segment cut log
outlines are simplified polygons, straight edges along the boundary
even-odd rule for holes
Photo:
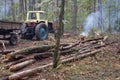
[[[13,74],[8,77],[9,80],[17,80],[22,78],[25,77],[32,75],[45,68],[53,65],[53,63],[48,63],[50,64],[45,65],[35,68],[28,70],[16,73]]]
[[[94,38],[82,41],[82,43],[91,42],[89,41],[94,41],[103,40],[104,38],[105,37],[101,37],[97,38]]]
[[[10,66],[21,63],[22,62],[32,59],[33,58],[25,58],[21,59],[17,61],[12,62],[7,65],[6,66],[7,69],[11,68],[10,67]]]
[[[46,52],[42,53],[35,53],[28,57],[22,58],[24,59],[17,60],[8,64],[7,67],[8,68],[13,65],[23,62],[27,60],[33,59],[37,60],[41,60],[48,57],[52,56],[52,52]]]
[[[0,40],[0,42],[2,45],[2,49],[3,51],[6,50],[6,47],[3,41]]]
[[[12,66],[8,69],[11,71],[13,71],[11,72],[17,71],[31,64],[35,62],[35,60],[33,59],[26,61]]]
[[[66,50],[74,47],[80,44],[80,41],[79,41],[75,43],[73,43],[70,45],[62,48],[62,50]]]
[[[1,52],[0,53],[1,54],[5,55],[9,53],[14,52],[14,50],[4,50]]]
[[[15,80],[20,79],[24,77],[26,77],[38,72],[43,69],[49,67],[53,65],[53,63],[49,63],[49,64],[38,67],[24,71],[16,73],[13,74],[8,77],[9,79],[10,80]],[[66,63],[72,61],[76,59],[82,58],[93,55],[101,51],[101,49],[97,49],[99,50],[92,51],[92,52],[80,55],[76,55],[72,57],[62,60],[61,59],[61,63]]]
[[[94,51],[83,54],[78,54],[80,53],[75,54],[75,56],[62,60],[61,62],[64,63],[70,62],[76,59],[84,58],[90,56],[94,55],[100,52],[101,52],[102,49],[97,49],[99,50],[94,50]]]
[[[43,46],[35,46],[27,48],[20,50],[18,50],[7,55],[6,56],[7,59],[10,60],[14,59],[16,55],[21,54],[25,55],[26,54],[36,53],[40,52],[44,52],[49,50],[55,47],[53,46],[55,45],[45,45]]]

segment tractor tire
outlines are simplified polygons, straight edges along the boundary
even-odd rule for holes
[[[10,45],[17,45],[19,41],[19,37],[16,33],[12,33],[9,41]]]
[[[37,25],[35,29],[35,34],[37,39],[40,40],[44,40],[48,38],[48,29],[45,23],[41,23]]]
[[[33,35],[28,35],[28,33],[27,33],[29,29],[27,28],[27,24],[24,23],[21,28],[21,37],[22,39],[33,40],[31,39],[35,36]]]

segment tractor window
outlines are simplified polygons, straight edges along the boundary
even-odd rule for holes
[[[36,17],[36,13],[29,13],[29,19],[38,19]]]
[[[40,19],[44,19],[42,20],[46,19],[46,17],[45,13],[40,13]]]

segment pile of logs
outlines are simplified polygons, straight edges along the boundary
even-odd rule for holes
[[[53,63],[52,62],[45,65],[39,66],[35,68],[22,71],[18,71],[20,70],[36,62],[36,61],[40,61],[53,56],[54,50],[55,45],[45,45],[41,46],[34,46],[23,49],[21,50],[4,52],[4,50],[1,54],[4,54],[5,52],[6,57],[5,60],[2,60],[6,63],[6,67],[12,72],[16,72],[18,73],[14,73],[8,76],[0,78],[0,80],[17,80],[25,77],[28,76],[32,75],[32,74],[37,72],[47,67],[49,67],[53,65]],[[60,50],[61,58],[61,63],[65,63],[70,62],[76,59],[84,58],[88,56],[95,56],[95,54],[100,53],[102,49],[108,45],[115,43],[115,41],[111,42],[109,42],[107,41],[108,37],[104,36],[106,37],[103,37],[91,39],[86,40],[82,41],[74,42],[76,43],[61,44]],[[61,57],[63,56],[67,56],[65,58]]]

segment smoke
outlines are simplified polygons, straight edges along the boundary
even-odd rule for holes
[[[100,3],[98,4],[95,12],[93,12],[87,16],[87,17],[83,23],[83,30],[84,30],[81,34],[85,36],[88,36],[92,29],[93,30],[95,31],[93,32],[102,33],[103,33],[107,31],[108,30],[112,31],[111,32],[111,33],[115,33],[119,31],[120,28],[119,25],[120,27],[119,22],[120,16],[118,6],[119,8],[119,0],[108,0],[103,3]]]

